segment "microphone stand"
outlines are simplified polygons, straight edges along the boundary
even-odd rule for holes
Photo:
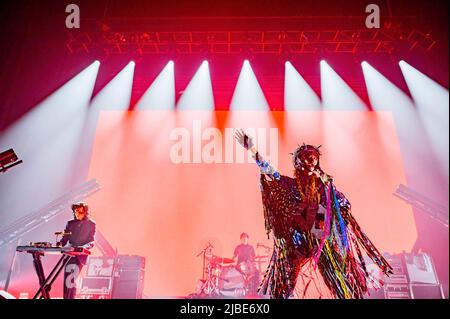
[[[17,250],[14,249],[14,253],[12,258],[11,263],[9,268],[7,277],[5,282],[4,289],[6,291],[8,291],[9,286],[13,270],[17,254]],[[17,245],[15,246],[19,246],[21,242],[21,238],[20,237],[17,241]]]
[[[208,244],[208,245],[197,254],[196,257],[200,257],[198,256],[203,255],[203,265],[202,278],[203,282],[205,279],[206,261],[206,255],[207,251],[212,249],[213,247],[209,241]]]
[[[202,288],[202,292],[205,292],[205,287],[206,289],[206,294],[211,295],[213,291],[217,289],[212,281],[212,268],[211,261],[208,265],[208,267],[206,267],[206,254],[209,253],[210,255],[213,248],[213,245],[209,242],[207,246],[195,256],[198,257],[202,255],[203,255],[203,268],[202,281],[203,283]],[[207,271],[207,280],[205,280],[205,274]]]

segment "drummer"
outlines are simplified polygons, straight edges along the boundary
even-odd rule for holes
[[[247,233],[243,232],[240,236],[241,244],[235,247],[233,258],[235,261],[237,256],[237,265],[238,265],[244,262],[249,262],[247,261],[253,262],[256,255],[255,252],[254,248],[252,245],[248,244],[249,239],[249,235]]]
[[[252,245],[248,244],[249,239],[249,235],[244,232],[240,236],[241,244],[235,248],[234,253],[233,260],[237,259],[236,268],[244,277],[246,281],[246,286],[249,294],[256,294],[260,281],[260,275],[258,270],[255,265],[255,258],[256,256],[254,248]]]

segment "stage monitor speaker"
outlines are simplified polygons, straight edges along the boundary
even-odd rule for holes
[[[385,284],[384,287],[385,295],[386,299],[413,299],[413,297],[411,293],[410,285],[408,284]]]
[[[414,299],[444,299],[444,296],[441,285],[417,284],[411,284],[411,289],[413,296]]]
[[[15,297],[6,291],[4,290],[0,290],[0,299],[16,299],[16,297]]]
[[[417,254],[405,254],[405,260],[409,278],[409,282],[412,284],[418,283],[423,284],[436,285],[438,284],[438,280],[433,261],[429,255],[422,253]]]

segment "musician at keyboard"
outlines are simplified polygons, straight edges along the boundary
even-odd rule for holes
[[[90,250],[94,245],[94,241],[96,226],[95,222],[89,217],[89,211],[88,206],[84,203],[77,203],[72,205],[72,208],[74,219],[67,222],[64,233],[65,233],[61,241],[56,244],[59,246],[65,246],[68,244],[73,247],[83,247]],[[74,299],[76,294],[76,280],[87,260],[87,255],[82,255],[78,256],[72,256],[64,271],[64,299]]]

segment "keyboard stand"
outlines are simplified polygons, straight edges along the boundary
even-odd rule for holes
[[[44,254],[41,252],[30,252],[33,257],[33,261],[37,276],[38,276],[40,286],[38,290],[32,299],[50,299],[50,294],[49,294],[52,285],[56,279],[72,257],[69,255],[63,254],[59,260],[50,273],[48,277],[45,277],[44,270],[42,265],[41,258]]]

